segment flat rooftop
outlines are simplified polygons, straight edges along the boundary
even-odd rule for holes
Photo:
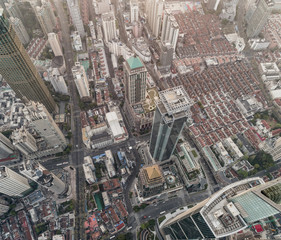
[[[186,92],[182,85],[176,87],[164,90],[164,91],[159,92],[159,96],[160,100],[164,106],[168,114],[170,115],[181,112],[187,111],[189,110],[191,105],[193,104],[192,101]]]

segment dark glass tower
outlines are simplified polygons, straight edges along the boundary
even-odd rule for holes
[[[6,17],[3,13],[3,9],[0,9],[0,73],[3,77],[8,83],[15,92],[18,97],[21,98],[25,97],[30,100],[38,101],[45,105],[49,112],[53,112],[56,111],[57,106],[51,94],[44,83],[24,48],[11,25]]]
[[[174,151],[180,135],[184,127],[187,120],[190,119],[190,113],[189,109],[192,104],[192,100],[191,100],[182,86],[177,87],[159,92],[160,101],[157,105],[154,116],[152,131],[150,141],[150,151],[151,155],[154,159],[158,161],[162,161],[166,160],[170,158]]]

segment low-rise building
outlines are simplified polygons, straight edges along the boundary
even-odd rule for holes
[[[83,47],[80,35],[79,34],[76,30],[75,32],[73,32],[71,36],[72,38],[72,46],[74,50],[78,52],[78,51],[82,51],[83,49]]]
[[[260,63],[259,68],[260,73],[262,76],[263,81],[267,82],[268,81],[273,81],[280,80],[281,76],[281,73],[276,63],[274,62],[268,62],[264,63]]]

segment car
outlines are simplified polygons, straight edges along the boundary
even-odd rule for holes
[[[147,217],[145,214],[142,218],[142,219],[146,219]]]

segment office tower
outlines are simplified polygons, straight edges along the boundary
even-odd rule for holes
[[[44,104],[47,109],[51,112],[55,111],[57,107],[50,93],[37,71],[35,67],[31,61],[27,53],[16,34],[13,28],[7,20],[3,13],[3,8],[0,11],[0,27],[1,25],[0,34],[1,47],[0,50],[0,73],[8,83],[15,92],[18,97],[23,98],[24,96],[30,100],[39,101]]]
[[[19,166],[19,170],[21,174],[30,179],[36,182],[50,191],[58,195],[64,193],[66,189],[66,184],[54,174],[46,169],[46,168],[36,161],[30,160],[24,162]]]
[[[255,10],[253,12],[250,17],[248,17],[246,33],[248,38],[252,38],[258,36],[258,35],[262,30],[266,23],[268,18],[269,17],[274,6],[274,4],[273,0],[259,0],[257,3]]]
[[[116,20],[113,12],[107,12],[109,13],[102,14],[102,23],[104,36],[105,42],[108,42],[116,38],[117,37],[116,30],[116,24],[115,22]]]
[[[46,35],[51,32],[56,28],[56,19],[52,9],[51,5],[49,1],[44,1],[41,7],[37,6],[35,8],[35,14],[37,18],[43,32]]]
[[[5,4],[5,3],[9,3],[8,2],[7,0],[0,0],[0,7],[4,9],[6,9]]]
[[[199,203],[193,207],[173,217],[168,219],[161,224],[160,230],[164,237],[164,239],[217,239],[226,238],[229,236],[233,236],[240,231],[249,229],[251,225],[257,222],[280,213],[281,209],[280,201],[281,197],[281,178],[265,183],[261,178],[251,178],[236,182],[227,186],[214,194],[207,199]]]
[[[207,7],[208,10],[211,10],[216,11],[220,2],[220,0],[208,0]]]
[[[160,58],[160,62],[161,66],[166,67],[170,67],[172,63],[173,59],[174,51],[174,49],[172,45],[168,43],[165,43],[161,42],[161,47]]]
[[[174,16],[172,15],[171,10],[167,9],[166,9],[164,13],[164,16],[162,25],[161,42],[163,43],[167,43],[171,44],[174,49],[176,49],[177,39],[178,41],[179,30],[179,26]]]
[[[5,137],[1,132],[0,134],[0,159],[2,159],[6,158],[14,152],[14,148],[12,144],[9,139]]]
[[[38,135],[44,139],[47,144],[46,148],[50,149],[60,149],[60,151],[63,151],[66,147],[67,145],[66,140],[63,134],[55,122],[50,114],[44,106],[38,102],[35,102],[31,101],[26,104],[26,108],[23,109],[23,114],[24,112],[25,117],[29,122],[29,126],[36,131]]]
[[[28,184],[28,180],[24,177],[20,175],[8,168],[4,166],[0,166],[0,193],[13,197],[22,197],[23,193],[30,189],[30,185]]]
[[[0,216],[5,213],[8,212],[9,208],[10,210],[9,203],[3,199],[0,199]]]
[[[85,32],[83,23],[80,12],[79,3],[77,0],[67,0],[69,10],[70,14],[73,24],[81,37],[85,36]]]
[[[18,6],[18,2],[14,0],[11,0],[7,3],[5,3],[5,7],[10,17],[12,17],[22,19],[23,17],[20,10]]]
[[[145,100],[146,88],[147,71],[143,63],[140,59],[139,57],[133,56],[124,62],[124,68],[125,90],[125,95],[127,99],[130,104],[134,104]]]
[[[139,21],[138,20],[139,11],[138,2],[136,0],[132,0],[130,3],[130,13],[131,23]]]
[[[86,97],[90,97],[89,83],[88,80],[85,70],[83,66],[81,66],[80,62],[76,62],[75,64],[76,65],[72,67],[72,72],[77,89],[79,94],[80,98]]]
[[[161,30],[162,15],[164,7],[164,1],[162,0],[146,0],[146,9],[147,21],[154,36],[157,38],[159,37]]]
[[[13,140],[13,144],[23,155],[27,156],[32,153],[36,152],[38,150],[35,138],[23,127],[22,127],[19,129],[14,130],[11,136],[12,142]]]
[[[151,155],[155,160],[160,161],[168,160],[172,155],[177,144],[178,140],[187,120],[190,119],[190,106],[192,105],[192,101],[187,94],[182,85],[176,87],[159,92],[159,98],[160,100],[157,105],[154,115],[153,123],[150,141],[150,146],[149,146]]]
[[[50,33],[48,33],[48,40],[53,52],[54,52],[55,57],[56,56],[63,56],[62,48],[60,42],[60,41],[57,34],[52,32]]]
[[[24,44],[24,45],[29,43],[30,39],[30,38],[23,24],[22,25],[22,21],[18,18],[10,17],[10,22],[12,25],[16,33],[22,44]]]

